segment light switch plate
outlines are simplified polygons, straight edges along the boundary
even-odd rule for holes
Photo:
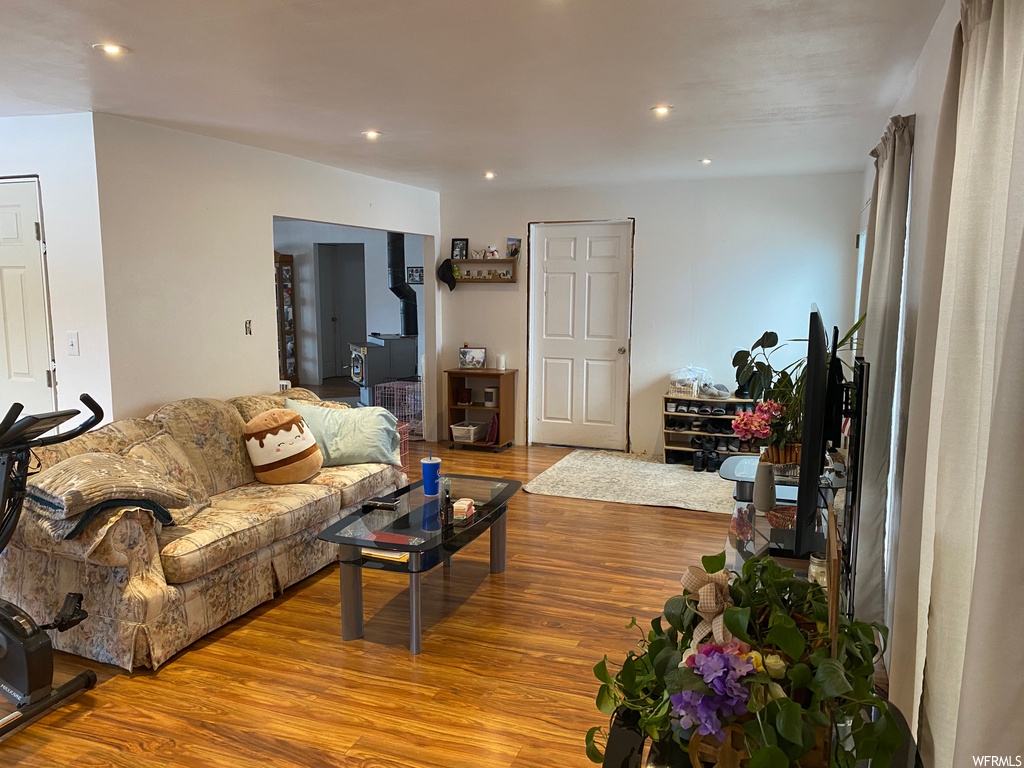
[[[67,354],[70,356],[80,356],[79,345],[79,336],[78,332],[70,331],[67,334]]]

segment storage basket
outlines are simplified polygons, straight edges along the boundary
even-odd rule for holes
[[[467,443],[483,440],[487,432],[488,424],[479,424],[466,421],[451,425],[452,441]]]

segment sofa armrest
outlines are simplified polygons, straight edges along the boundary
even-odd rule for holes
[[[128,568],[129,577],[162,575],[157,537],[160,525],[149,510],[133,506],[109,508],[98,515],[73,539],[63,539],[76,526],[76,520],[54,520],[24,510],[11,544],[15,546],[69,559],[102,566]]]

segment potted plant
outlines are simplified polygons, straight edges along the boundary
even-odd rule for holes
[[[600,683],[596,705],[620,727],[625,724],[659,744],[663,758],[668,754],[671,765],[681,765],[687,751],[705,759],[732,750],[735,761],[748,761],[749,768],[781,768],[832,764],[852,768],[858,760],[872,759],[874,768],[886,767],[902,741],[898,724],[874,689],[874,660],[879,653],[874,634],[887,638],[886,627],[838,617],[837,626],[828,627],[828,601],[822,586],[798,578],[767,556],[748,560],[739,574],[724,569],[725,553],[703,559],[703,568],[691,567],[683,578],[684,592],[667,600],[662,616],[655,618],[613,675],[606,657],[593,669]],[[604,729],[595,726],[585,735],[588,758],[601,763]]]

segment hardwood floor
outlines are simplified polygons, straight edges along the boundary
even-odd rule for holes
[[[617,662],[634,643],[638,633],[624,628],[632,615],[647,623],[678,590],[681,571],[704,554],[720,551],[730,520],[724,515],[519,494],[509,503],[507,573],[490,575],[486,535],[458,555],[448,577],[440,567],[423,578],[423,653],[415,657],[408,654],[408,579],[396,574],[364,571],[365,639],[346,643],[340,640],[338,566],[329,567],[179,653],[159,670],[130,673],[58,653],[58,683],[88,666],[99,674],[99,686],[0,744],[3,766],[181,766],[198,768],[260,765],[294,767],[546,768],[590,765],[583,752],[584,732],[604,719],[593,704],[597,686],[591,668],[605,653]],[[415,475],[428,448],[443,459],[442,472],[513,477],[525,483],[570,451],[546,447],[516,447],[499,454],[447,450],[433,443],[411,444]]]
[[[322,399],[357,397],[359,396],[359,387],[346,377],[336,377],[325,379],[322,384],[302,383],[301,386],[313,392]]]

